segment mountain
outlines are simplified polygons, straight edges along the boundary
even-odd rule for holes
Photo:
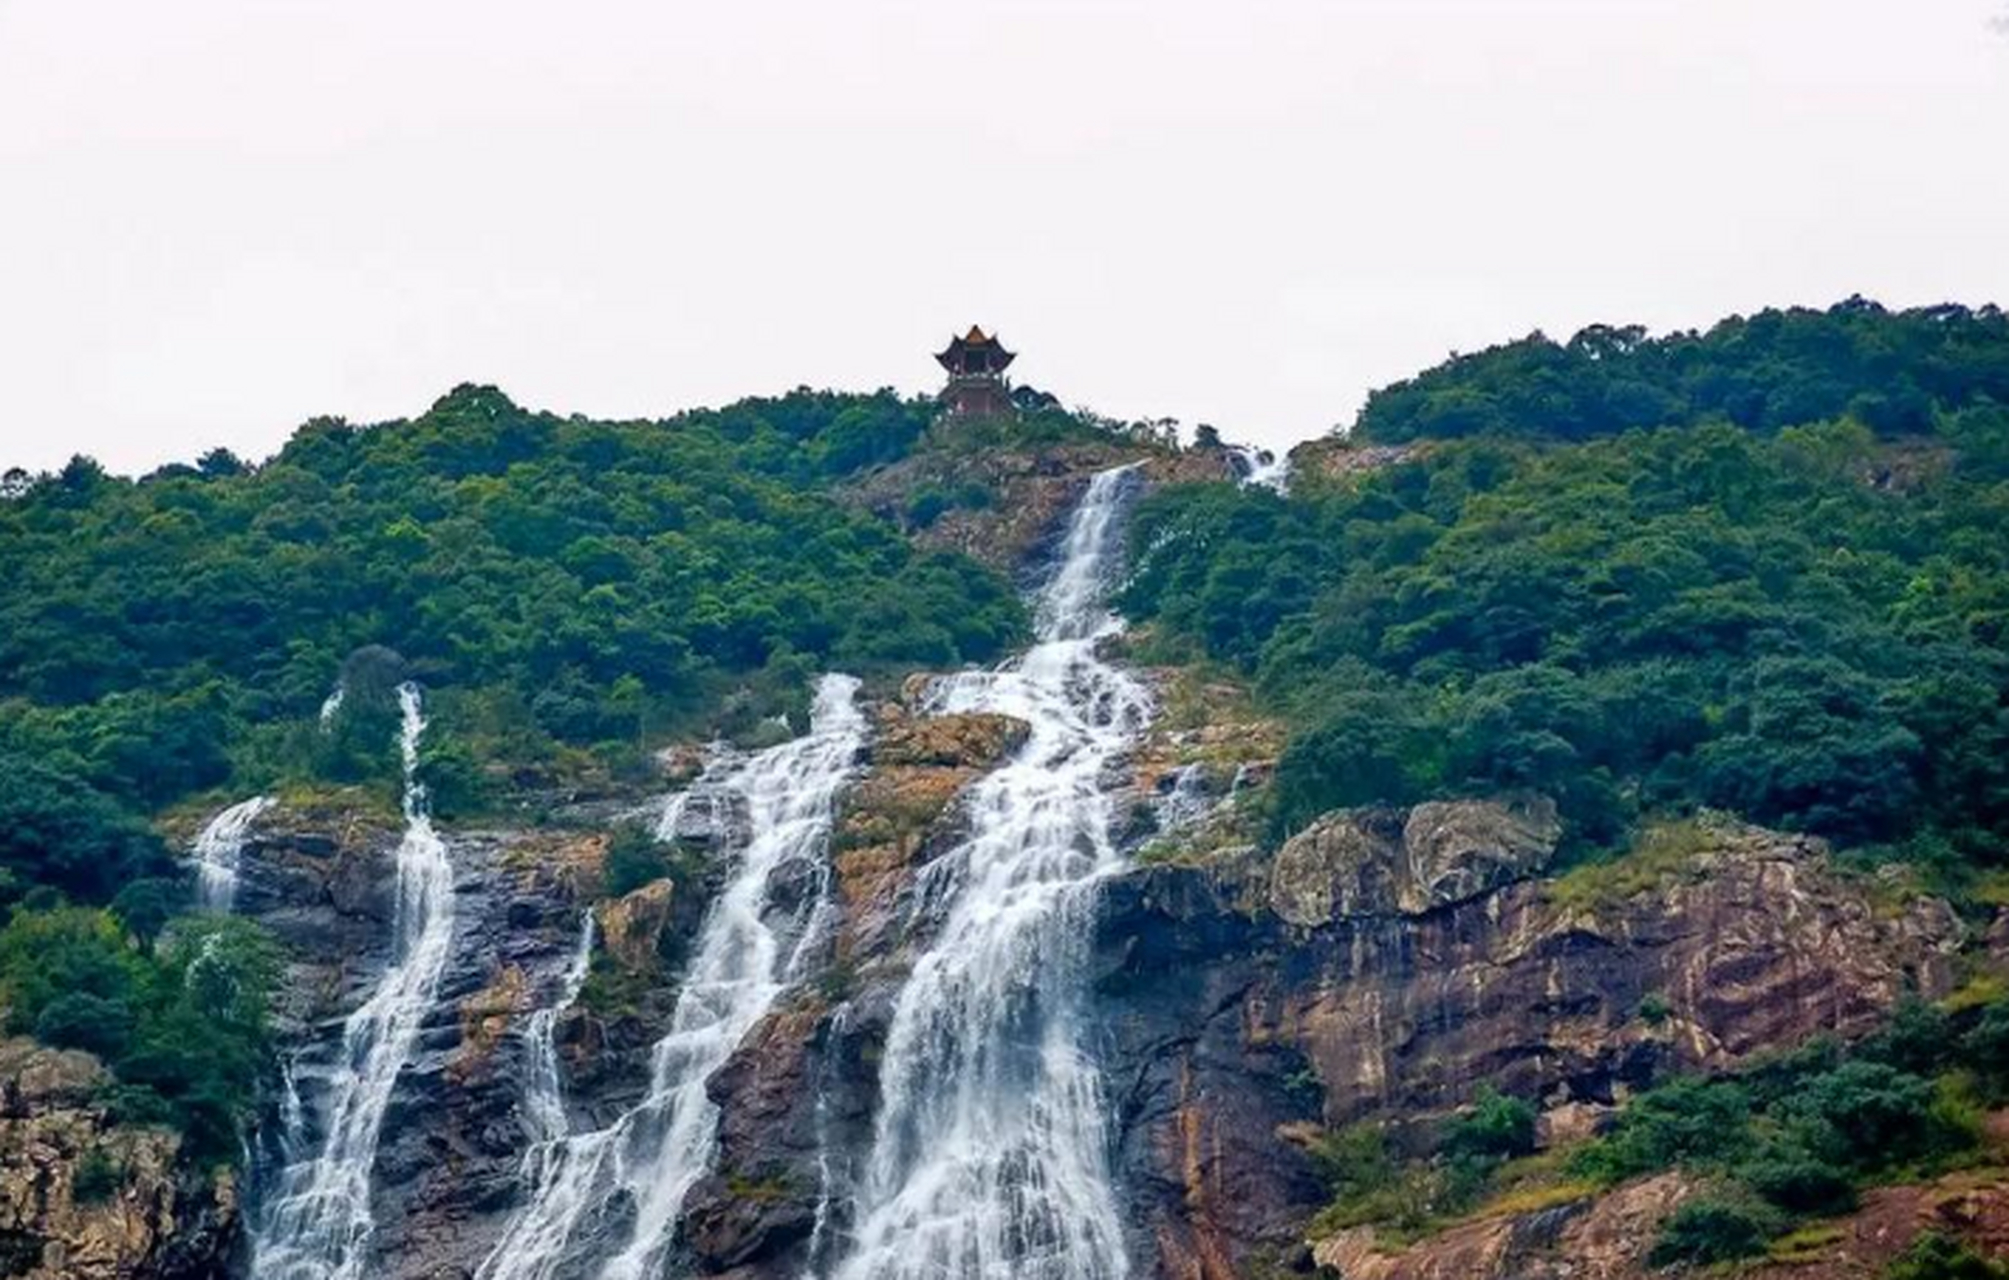
[[[655,421],[610,423],[525,411],[493,388],[462,386],[409,422],[311,422],[262,464],[219,453],[132,482],[79,458],[55,476],[10,476],[0,518],[0,1222],[0,1272],[35,1277],[1051,1277],[1619,1277],[1734,1260],[1761,1276],[1988,1276],[2009,1239],[2009,319],[1991,308],[1893,312],[1855,299],[1657,338],[1608,326],[1459,357],[1371,397],[1355,428],[1261,466],[1253,451],[1065,412],[1030,394],[1013,417],[939,417],[932,401],[805,391]]]

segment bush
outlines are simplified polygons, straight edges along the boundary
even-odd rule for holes
[[[1806,1154],[1787,1151],[1766,1155],[1737,1169],[1738,1177],[1765,1201],[1790,1214],[1813,1216],[1832,1216],[1852,1211],[1857,1205],[1857,1193],[1846,1172]]]
[[[1741,1154],[1750,1146],[1750,1093],[1734,1081],[1710,1082],[1683,1077],[1637,1097],[1620,1114],[1610,1134],[1581,1148],[1571,1160],[1577,1174],[1608,1183],[1679,1164],[1723,1165]]]
[[[83,1050],[108,1061],[115,1060],[126,1052],[133,1033],[135,1015],[123,1000],[107,999],[85,993],[68,993],[58,996],[44,1007],[34,1023],[34,1038],[54,1047]]]
[[[101,1204],[109,1200],[124,1184],[126,1172],[123,1166],[102,1148],[92,1148],[79,1163],[72,1184],[72,1198],[78,1205],[87,1206]]]
[[[1927,1232],[1919,1237],[1886,1271],[1886,1280],[2009,1280],[2009,1262],[1989,1259],[1975,1252],[1964,1243],[1936,1232]]]
[[[1682,1204],[1669,1216],[1647,1257],[1652,1266],[1703,1265],[1733,1261],[1762,1254],[1778,1225],[1777,1218],[1760,1207],[1728,1199],[1695,1199]]]
[[[1782,1100],[1776,1110],[1787,1123],[1799,1125],[1810,1148],[1822,1157],[1844,1167],[1872,1171],[1932,1154],[1948,1145],[1949,1136],[1934,1114],[1935,1096],[1933,1082],[1878,1062],[1851,1060],[1824,1074],[1810,1078],[1796,1094]]]
[[[641,825],[630,824],[618,828],[610,839],[603,867],[605,893],[611,897],[620,897],[670,875],[670,863],[663,844]]]
[[[1473,1107],[1450,1123],[1445,1140],[1445,1149],[1451,1156],[1503,1160],[1531,1154],[1535,1148],[1537,1114],[1534,1108],[1523,1100],[1498,1093],[1487,1087],[1482,1089]]]

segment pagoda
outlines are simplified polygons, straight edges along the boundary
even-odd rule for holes
[[[967,334],[952,338],[948,346],[935,357],[948,373],[948,381],[939,397],[947,417],[1005,416],[1013,411],[1009,385],[1003,374],[1016,355],[1005,349],[995,335],[988,335],[973,325]]]

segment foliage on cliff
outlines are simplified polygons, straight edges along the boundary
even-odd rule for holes
[[[1981,400],[1954,410],[1935,402],[1920,433],[1890,442],[1851,416],[1760,432],[1703,420],[1569,444],[1496,435],[1433,443],[1393,466],[1340,482],[1305,476],[1291,497],[1210,485],[1167,491],[1149,502],[1135,524],[1136,570],[1123,602],[1172,655],[1203,654],[1253,673],[1263,698],[1295,726],[1276,778],[1275,827],[1289,832],[1328,807],[1525,786],[1557,794],[1579,837],[1607,841],[1640,812],[1709,805],[1851,842],[1905,842],[1920,857],[2003,860],[2009,809],[2009,408]],[[1847,335],[1885,325],[1894,347],[1923,320],[1844,308],[1835,322]],[[1959,348],[1981,367],[2009,359],[2009,331]],[[1991,314],[1966,325],[1990,336],[2003,328]],[[1914,379],[1937,385],[1924,363]]]
[[[114,912],[74,907],[16,911],[0,933],[0,1004],[8,1032],[32,1035],[50,1046],[90,1051],[114,1070],[117,1082],[102,1100],[120,1122],[172,1124],[184,1134],[183,1155],[206,1164],[237,1157],[239,1124],[249,1116],[267,1056],[267,1000],[277,973],[277,959],[265,935],[247,922],[216,916],[182,918],[157,944],[146,924]]]

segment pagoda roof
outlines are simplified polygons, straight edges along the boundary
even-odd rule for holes
[[[952,337],[947,347],[935,355],[936,361],[954,373],[964,368],[964,361],[958,358],[971,350],[985,350],[990,353],[989,365],[994,372],[1003,370],[1016,358],[1016,354],[1005,349],[997,335],[986,335],[979,326],[973,324],[967,334]]]

